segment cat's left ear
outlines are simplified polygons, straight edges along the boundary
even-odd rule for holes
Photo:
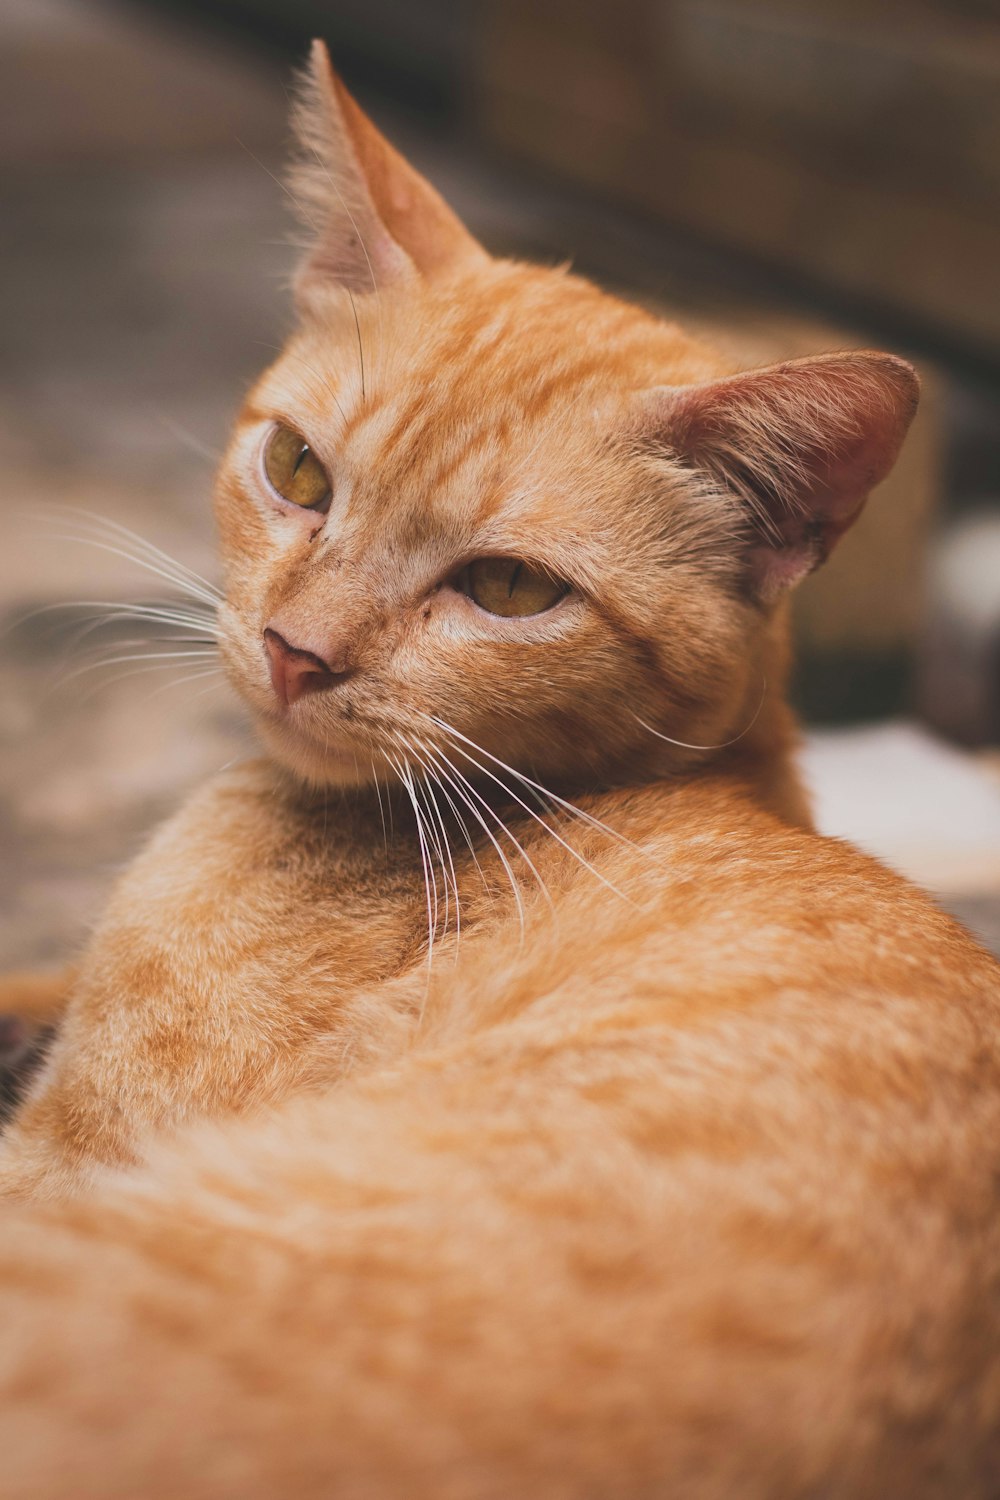
[[[372,292],[404,277],[430,277],[451,271],[462,261],[486,258],[486,254],[435,190],[383,137],[350,95],[332,67],[324,42],[314,41],[292,117],[300,151],[292,173],[292,193],[308,231],[314,238],[296,277],[296,291],[306,296],[319,285],[339,284],[357,293]]]
[[[822,563],[859,514],[869,493],[891,470],[915,411],[919,394],[919,380],[909,363],[888,354],[862,351],[799,359],[696,386],[659,388],[644,395],[642,423],[645,433],[740,499],[747,522],[746,577],[751,595],[768,604]]]

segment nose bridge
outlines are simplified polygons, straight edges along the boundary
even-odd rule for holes
[[[371,569],[347,564],[340,549],[332,546],[309,557],[272,607],[271,617],[264,623],[296,648],[319,658],[334,672],[348,671],[356,665],[367,641],[377,628],[384,613],[384,603],[373,596]]]

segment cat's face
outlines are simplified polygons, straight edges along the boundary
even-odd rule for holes
[[[421,761],[489,777],[494,757],[546,782],[644,779],[740,733],[760,710],[779,592],[818,560],[859,507],[887,448],[900,440],[898,362],[858,370],[850,356],[817,374],[790,366],[729,382],[717,361],[681,334],[565,273],[489,260],[327,75],[319,59],[307,125],[315,142],[320,110],[332,172],[358,177],[326,207],[327,224],[300,280],[301,326],[245,405],[218,483],[217,508],[227,582],[222,621],[226,661],[273,754],[313,784],[356,784]],[[875,458],[848,402],[861,390],[887,408]],[[817,505],[774,519],[784,496],[782,462]],[[800,408],[811,423],[788,460],[789,431]],[[816,407],[825,390],[832,416],[816,437]],[[759,484],[740,438],[761,448]],[[760,431],[769,414],[778,435],[769,448]],[[335,204],[354,204],[346,226]]]
[[[229,664],[273,752],[302,775],[321,782],[368,779],[387,753],[414,759],[445,723],[500,758],[547,775],[600,777],[662,758],[663,746],[641,721],[698,744],[724,739],[747,694],[763,617],[741,593],[732,539],[736,505],[703,496],[669,458],[655,458],[634,439],[633,395],[669,375],[679,384],[713,372],[691,344],[571,277],[509,265],[490,265],[443,289],[419,284],[366,299],[335,293],[318,309],[250,396],[220,482],[219,515],[228,580],[224,621]],[[276,637],[334,669],[328,679],[303,657],[275,663]]]

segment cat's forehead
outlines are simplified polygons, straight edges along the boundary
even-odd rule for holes
[[[328,319],[309,323],[290,340],[284,353],[256,388],[246,414],[251,421],[269,413],[298,428],[324,459],[341,469],[360,495],[370,479],[395,496],[416,495],[424,501],[474,488],[485,506],[496,506],[515,469],[527,480],[532,461],[542,464],[554,444],[566,463],[570,438],[583,449],[600,442],[602,412],[615,400],[621,382],[605,356],[597,356],[584,337],[572,337],[543,306],[508,296],[491,298],[357,299],[352,307],[332,306]]]
[[[379,296],[334,296],[305,321],[252,395],[247,418],[270,415],[301,431],[328,467],[341,500],[337,525],[363,524],[369,545],[378,533],[413,546],[438,522],[451,526],[453,544],[488,545],[504,550],[529,545],[536,528],[538,557],[559,533],[580,532],[608,522],[606,500],[622,474],[608,470],[631,395],[662,378],[698,376],[704,351],[647,314],[607,296],[580,279],[557,272],[500,267],[496,272],[449,288],[419,287]]]

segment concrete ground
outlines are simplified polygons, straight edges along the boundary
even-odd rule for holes
[[[0,134],[0,474],[0,829],[0,965],[50,964],[73,949],[98,911],[108,884],[154,823],[193,785],[248,746],[241,713],[222,682],[196,658],[138,672],[130,661],[95,667],[89,650],[97,635],[111,658],[131,655],[134,628],[83,634],[92,610],[79,601],[147,599],[164,593],[163,581],[123,554],[143,550],[119,533],[96,532],[94,514],[128,528],[209,578],[214,574],[209,501],[212,466],[243,389],[281,338],[289,317],[282,283],[290,262],[286,205],[276,179],[284,148],[286,98],[283,78],[258,60],[92,0],[7,0],[0,12],[0,89],[12,127]],[[808,758],[826,828],[854,836],[932,887],[1000,949],[1000,793],[985,764],[923,738],[918,731],[889,729],[868,738],[819,736],[812,741]],[[579,231],[555,198],[471,164],[461,142],[448,147],[403,129],[404,142],[489,245],[553,255]],[[609,218],[604,241],[610,275],[644,281],[626,229]],[[698,310],[704,290],[695,263],[677,269],[671,293]]]

